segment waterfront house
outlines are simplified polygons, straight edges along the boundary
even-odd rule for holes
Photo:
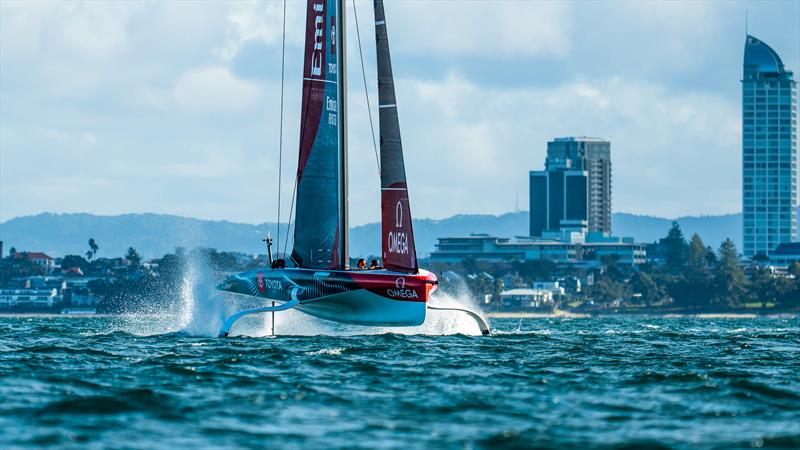
[[[525,288],[516,288],[503,291],[498,296],[499,303],[496,307],[506,310],[520,311],[546,309],[551,309],[554,303],[553,298],[553,293],[548,290]]]
[[[561,286],[559,281],[534,281],[531,285],[532,288],[536,290],[547,291],[551,292],[553,297],[560,297],[565,295],[565,289]]]
[[[52,273],[55,267],[55,259],[46,254],[42,252],[19,252],[15,254],[15,258],[26,259],[30,261],[34,264],[42,268],[46,274]]]
[[[61,302],[61,297],[58,293],[58,289],[0,289],[0,309],[31,308],[37,309],[40,308],[50,308]]]

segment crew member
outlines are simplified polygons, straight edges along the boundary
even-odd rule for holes
[[[359,270],[364,270],[367,268],[365,258],[364,260],[363,258],[358,260],[357,266]]]
[[[375,270],[380,269],[380,266],[377,260],[376,259],[372,259],[369,268],[369,270]]]

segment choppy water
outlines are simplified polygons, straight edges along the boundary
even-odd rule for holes
[[[300,322],[278,324],[278,328],[335,334],[314,336],[213,338],[178,332],[158,333],[159,322],[150,318],[0,318],[0,448],[37,448],[47,446],[83,448],[432,448],[800,448],[800,321],[796,319],[674,319],[642,318],[494,320],[492,337],[382,334],[352,336],[353,330]],[[465,326],[440,320],[434,332],[474,331]],[[263,335],[264,323],[247,324],[239,331]]]

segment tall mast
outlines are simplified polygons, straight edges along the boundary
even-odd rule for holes
[[[339,173],[340,186],[339,196],[340,200],[339,243],[340,267],[349,268],[349,228],[348,205],[349,201],[348,186],[348,158],[347,119],[347,75],[346,54],[347,50],[346,43],[346,19],[345,0],[336,0],[336,16],[338,20],[336,34],[336,47],[339,53],[337,57],[338,61],[338,99],[339,105],[338,112],[339,144]]]

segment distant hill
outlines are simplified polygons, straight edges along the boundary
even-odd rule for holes
[[[179,246],[190,248],[198,246],[249,253],[266,253],[266,246],[261,240],[268,232],[277,237],[276,223],[247,224],[224,221],[213,221],[159,214],[128,214],[116,216],[101,216],[83,213],[54,214],[44,213],[38,215],[15,218],[0,224],[0,240],[4,241],[6,255],[12,246],[19,250],[42,250],[52,255],[83,254],[88,248],[88,238],[94,238],[99,246],[98,256],[120,256],[132,245],[145,258],[157,257],[172,251]],[[461,215],[442,220],[423,219],[413,221],[418,251],[422,255],[433,251],[437,237],[448,235],[457,236],[477,232],[485,232],[502,236],[526,234],[528,226],[528,213],[516,213],[499,216],[483,215]],[[380,242],[380,223],[375,223],[351,228],[351,255],[379,254]],[[286,235],[285,223],[281,230],[283,242]]]
[[[713,216],[689,216],[670,219],[624,213],[615,213],[612,218],[612,228],[615,235],[635,237],[638,242],[653,242],[665,236],[673,221],[678,222],[687,240],[696,232],[706,244],[716,248],[727,238],[733,240],[738,250],[742,251],[742,214],[732,214]]]
[[[122,256],[131,245],[145,258],[157,257],[172,251],[179,246],[187,247],[206,246],[224,250],[241,251],[249,253],[265,253],[265,247],[261,240],[270,230],[274,234],[277,229],[274,224],[253,225],[223,221],[212,221],[160,214],[129,214],[114,216],[101,216],[83,213],[57,214],[45,213],[37,215],[15,218],[0,224],[0,240],[4,241],[4,250],[7,254],[12,245],[18,250],[42,250],[52,255],[83,254],[88,248],[88,238],[94,238],[99,246],[98,257]]]
[[[188,247],[203,246],[220,250],[239,251],[252,254],[265,252],[265,246],[261,240],[269,232],[276,237],[278,229],[274,223],[247,224],[224,221],[213,221],[159,214],[128,214],[116,216],[101,216],[83,213],[71,214],[42,213],[38,215],[15,218],[0,224],[0,235],[6,254],[11,246],[20,251],[44,251],[53,255],[82,254],[88,249],[87,241],[90,237],[95,239],[100,247],[98,256],[120,256],[132,245],[146,258],[157,257],[172,251],[178,246]],[[687,217],[671,219],[622,213],[613,215],[613,234],[621,236],[632,236],[641,242],[652,242],[665,235],[674,219],[680,224],[687,238],[697,232],[706,244],[717,247],[722,240],[730,236],[741,250],[741,214],[713,216]],[[459,215],[440,220],[422,219],[413,221],[419,255],[426,255],[433,251],[438,237],[467,235],[471,233],[485,233],[502,237],[528,235],[528,212],[515,212],[498,216],[486,215]],[[372,223],[351,229],[351,255],[379,254],[380,224]],[[285,226],[281,233],[285,237]]]

